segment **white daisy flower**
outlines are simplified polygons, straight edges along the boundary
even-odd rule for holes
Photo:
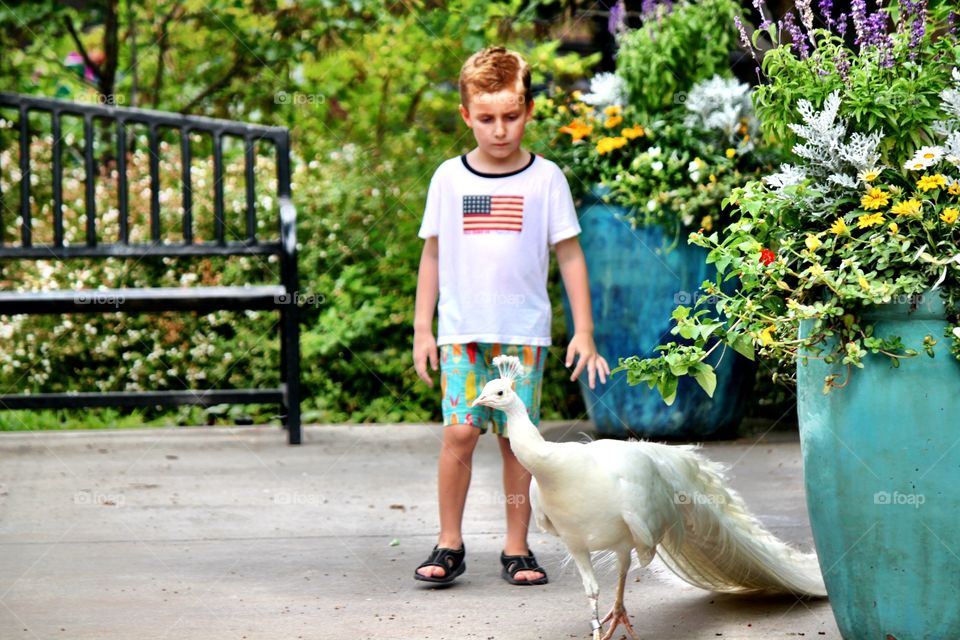
[[[924,146],[917,150],[913,158],[912,158],[904,164],[904,168],[911,170],[918,170],[925,169],[937,163],[942,158],[944,150],[939,146]]]

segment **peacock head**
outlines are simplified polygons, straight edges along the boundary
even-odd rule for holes
[[[493,360],[493,364],[499,369],[500,377],[490,380],[483,388],[480,395],[472,402],[471,406],[483,405],[496,409],[506,408],[517,396],[513,389],[513,384],[524,375],[524,369],[517,356],[496,356]]]

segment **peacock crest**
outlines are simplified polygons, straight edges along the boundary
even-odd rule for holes
[[[521,379],[525,375],[523,367],[520,360],[517,356],[500,355],[493,358],[492,364],[497,367],[500,374],[500,378],[515,382]]]

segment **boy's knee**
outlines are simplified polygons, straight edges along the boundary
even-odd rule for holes
[[[443,444],[444,448],[454,450],[460,452],[471,452],[475,447],[480,435],[480,429],[472,425],[463,424],[445,426],[444,433]]]

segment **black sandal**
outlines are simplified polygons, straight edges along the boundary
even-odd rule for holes
[[[541,585],[549,583],[545,570],[539,566],[532,551],[526,556],[521,555],[509,556],[502,552],[500,558],[503,568],[501,574],[502,578],[511,584],[516,585]],[[543,573],[543,577],[535,580],[517,580],[515,577],[519,571],[531,571]]]
[[[462,544],[459,550],[444,548],[434,547],[428,559],[418,566],[417,570],[424,567],[435,566],[445,569],[446,573],[443,577],[426,576],[422,575],[415,570],[414,576],[416,580],[439,584],[449,584],[465,571],[465,548]]]

